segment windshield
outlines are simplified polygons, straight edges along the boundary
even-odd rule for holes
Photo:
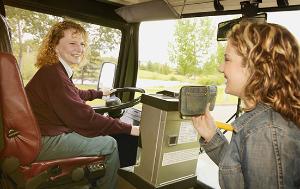
[[[22,77],[25,85],[33,76],[37,70],[35,66],[37,52],[41,44],[41,41],[53,24],[64,19],[64,18],[41,13],[8,6],[5,5],[8,21],[12,31],[12,37],[13,53],[17,59]],[[102,26],[88,23],[77,20],[73,20],[82,25],[87,30],[88,34],[87,56],[85,61],[75,68],[73,68],[74,73],[73,78],[74,84],[80,89],[96,89],[98,81],[100,67],[105,62],[110,62],[117,65],[121,40],[121,31],[117,29]],[[103,104],[103,101],[95,100],[87,103],[91,105],[96,105]]]

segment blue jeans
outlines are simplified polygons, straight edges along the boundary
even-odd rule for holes
[[[109,136],[100,136],[91,138],[80,135],[74,132],[71,133],[58,135],[59,136],[42,136],[42,148],[40,153],[37,159],[40,160],[64,159],[65,158],[85,156],[91,156],[106,155],[106,171],[105,176],[97,181],[97,185],[103,189],[115,189],[117,180],[117,172],[120,166],[117,145],[117,143],[115,139]]]

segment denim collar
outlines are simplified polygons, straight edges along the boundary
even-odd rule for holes
[[[238,132],[242,129],[251,121],[254,116],[269,109],[271,109],[271,106],[262,103],[258,103],[254,109],[250,111],[248,111],[243,114],[232,123],[233,129],[234,127],[234,132]]]

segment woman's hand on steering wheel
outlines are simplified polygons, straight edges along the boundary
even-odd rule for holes
[[[145,93],[145,90],[141,88],[131,87],[125,87],[121,88],[116,88],[111,90],[107,89],[106,88],[106,92],[104,93],[105,88],[100,88],[101,91],[103,91],[103,95],[104,98],[106,102],[106,106],[97,107],[93,107],[94,110],[98,113],[102,114],[106,112],[111,112],[124,109],[131,107],[132,107],[140,102],[141,98],[141,96],[135,98],[131,100],[124,103],[120,102],[121,100],[117,98],[114,94],[117,93],[121,93],[128,92],[132,93],[134,92]],[[107,98],[104,95],[105,94],[107,94],[109,93],[111,97]]]
[[[105,88],[101,88],[100,90],[102,91],[103,95],[104,96],[108,96],[115,92],[116,90],[117,89]]]

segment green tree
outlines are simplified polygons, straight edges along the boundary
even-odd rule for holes
[[[172,63],[176,64],[178,73],[182,75],[191,76],[195,75],[200,64],[201,60],[208,54],[208,50],[212,43],[214,33],[214,30],[212,26],[212,22],[210,18],[202,18],[198,19],[192,18],[194,19],[184,19],[177,21],[175,29],[175,35],[174,33],[175,42],[169,44],[169,56]]]
[[[225,43],[223,42],[218,42],[217,51],[217,60],[218,64],[220,64],[224,62],[225,56],[224,58],[225,52]]]
[[[211,54],[210,58],[206,61],[202,67],[201,72],[206,74],[211,75],[218,73],[218,66],[222,63],[224,62],[224,54],[225,48],[224,44],[220,43],[217,44],[217,49],[216,54]]]
[[[173,71],[173,70],[169,65],[165,63],[166,64],[163,64],[161,65],[159,73],[167,75],[168,74],[172,73]]]
[[[81,64],[75,71],[75,78],[80,78],[82,85],[85,79],[96,80],[98,77],[100,65],[103,61],[108,61],[112,60],[116,61],[116,58],[110,58],[104,57],[105,54],[114,51],[119,51],[119,49],[121,38],[121,31],[116,29],[106,27],[92,24],[84,23],[80,23],[89,33],[89,46],[88,50],[87,61],[85,64]]]
[[[8,20],[12,33],[12,41],[13,49],[17,57],[20,70],[22,70],[22,64],[23,54],[26,50],[31,49],[36,49],[36,48],[50,27],[57,21],[61,19],[61,18],[26,10],[8,6],[5,6]],[[31,41],[27,43],[27,41]]]
[[[170,57],[169,55],[171,61],[177,65],[177,69],[179,74],[185,75],[193,73],[193,70],[195,70],[197,64],[196,49],[197,51],[196,34],[196,23],[192,20],[188,19],[178,20],[177,22],[175,30],[175,44],[171,44],[170,46],[171,50]]]

